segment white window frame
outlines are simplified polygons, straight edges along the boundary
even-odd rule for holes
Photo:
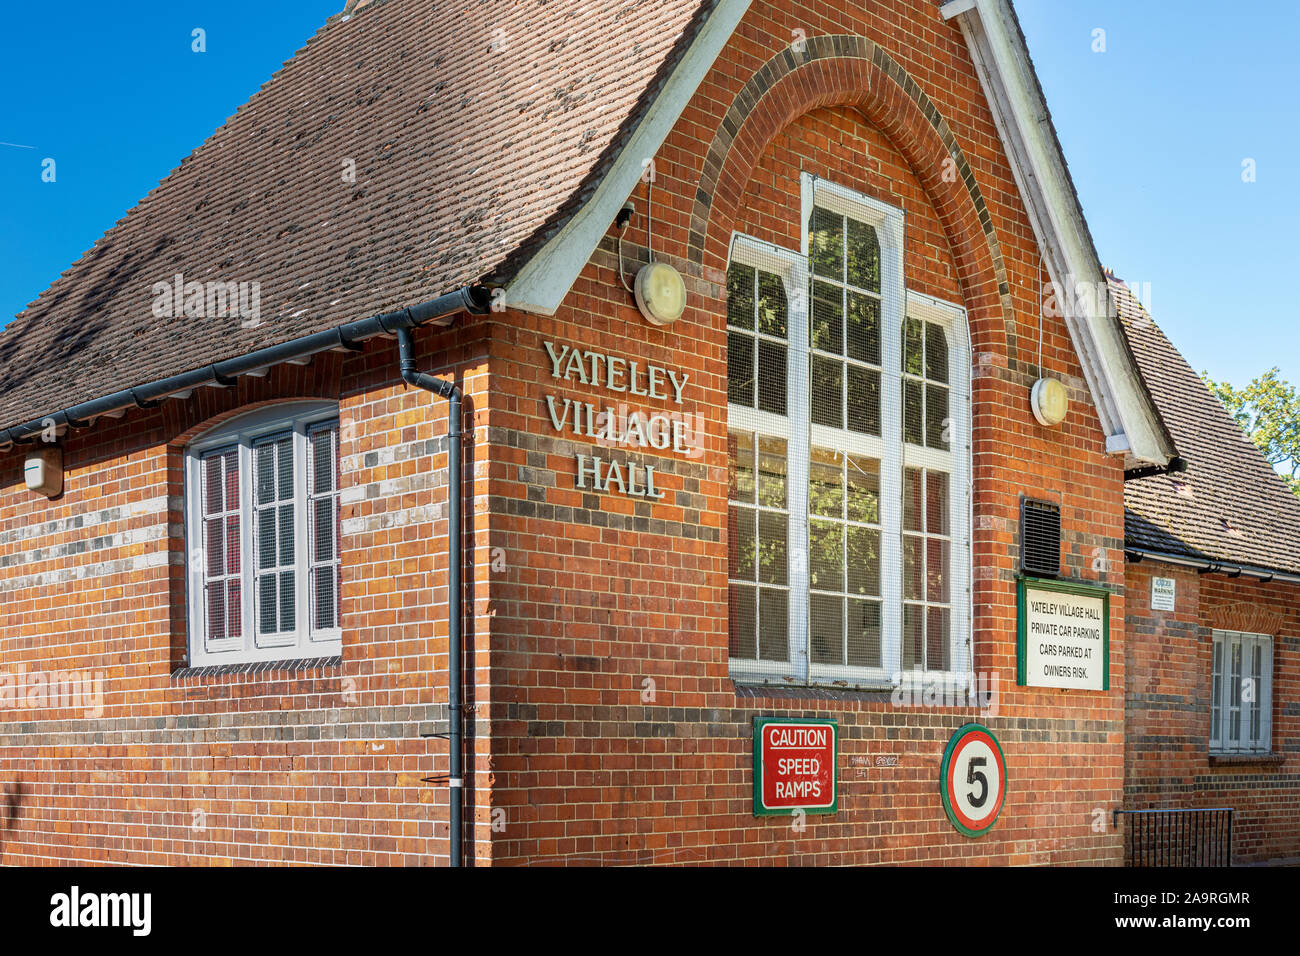
[[[730,675],[739,683],[792,681],[797,684],[889,688],[918,679],[965,688],[971,665],[971,442],[970,347],[966,312],[961,306],[905,290],[904,211],[805,173],[801,174],[801,250],[797,253],[739,233],[733,234],[728,265],[739,262],[780,276],[787,295],[787,418],[744,406],[728,405],[728,428],[787,441],[788,673],[773,675],[771,661],[730,660]],[[880,500],[898,502],[889,512],[897,526],[886,524],[886,507],[881,507],[881,667],[812,664],[809,641],[809,459],[799,452],[815,445],[880,461]],[[881,251],[881,437],[865,435],[849,430],[813,425],[809,411],[810,351],[808,224],[814,205],[849,216],[875,228]],[[950,474],[951,581],[950,670],[901,672],[903,609],[902,539],[903,468],[928,463]],[[906,315],[943,325],[949,337],[950,407],[954,430],[950,452],[904,446],[902,426],[903,328]]]
[[[949,357],[949,414],[953,425],[949,452],[902,442],[903,467],[917,467],[947,472],[951,476],[949,493],[950,655],[951,668],[946,671],[903,671],[903,684],[926,684],[940,674],[948,686],[959,689],[968,685],[973,664],[972,645],[973,598],[971,582],[973,550],[972,516],[972,453],[971,368],[969,334],[966,312],[962,306],[909,290],[906,295],[906,316],[944,327],[948,341]]]
[[[786,443],[787,558],[788,616],[787,631],[788,669],[800,681],[807,679],[808,592],[807,587],[807,492],[809,465],[807,459],[791,453],[793,448],[808,447],[808,422],[789,414],[795,403],[793,383],[806,379],[806,372],[800,372],[799,362],[806,361],[808,341],[807,257],[742,234],[734,234],[728,267],[733,261],[777,275],[784,285],[787,299],[786,378],[787,417],[755,408],[728,404],[728,429],[753,432],[760,437],[782,438]],[[771,678],[773,662],[737,660],[730,665],[735,680],[756,682]]]
[[[1212,755],[1259,755],[1271,753],[1271,725],[1273,672],[1273,640],[1271,635],[1222,630],[1213,630],[1212,635],[1210,689],[1211,693],[1209,751]],[[1240,733],[1237,740],[1231,740],[1231,719],[1234,709],[1240,716]],[[1233,676],[1232,659],[1234,647],[1241,650],[1241,670],[1239,678]],[[1252,734],[1251,717],[1257,710],[1259,718],[1259,735]],[[1246,701],[1248,681],[1254,684],[1254,702]],[[1214,698],[1216,677],[1219,684],[1217,702]],[[1234,684],[1239,691],[1238,700],[1234,703]],[[1258,674],[1255,663],[1257,649],[1259,658]]]
[[[338,404],[326,401],[286,402],[246,412],[202,434],[186,447],[184,463],[189,664],[196,666],[249,663],[342,655],[342,627],[315,629],[312,624],[310,568],[312,561],[309,533],[310,465],[308,437],[316,427],[339,419]],[[253,499],[254,448],[258,441],[281,432],[291,432],[293,441],[296,627],[292,632],[259,635],[256,614]],[[205,571],[202,464],[203,455],[225,448],[237,448],[239,473],[241,616],[243,637],[206,642]]]

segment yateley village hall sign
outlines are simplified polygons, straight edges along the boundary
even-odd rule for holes
[[[590,401],[545,394],[546,410],[555,432],[591,440],[606,448],[668,453],[693,458],[702,455],[697,417],[678,410],[670,412],[632,408],[625,402],[609,404],[608,393],[682,406],[689,375],[672,368],[632,360],[570,344],[545,341],[544,346],[549,359],[552,378],[605,396]],[[664,498],[666,493],[655,485],[655,466],[577,453],[575,488],[656,500]]]

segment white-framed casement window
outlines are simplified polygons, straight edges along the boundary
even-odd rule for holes
[[[903,280],[903,213],[898,209],[806,175],[803,180],[803,243],[797,253],[742,235],[734,236],[728,270],[728,412],[730,467],[730,667],[736,680],[886,687],[919,673],[961,684],[969,667],[970,466],[969,347],[963,309],[906,291]]]
[[[185,450],[185,486],[189,660],[193,666],[335,656],[341,654],[339,524],[338,413],[335,403],[310,401],[270,406],[241,415],[196,438]]]
[[[1218,754],[1270,753],[1271,749],[1271,721],[1273,665],[1271,636],[1230,631],[1214,630],[1213,636],[1211,695],[1210,753]]]

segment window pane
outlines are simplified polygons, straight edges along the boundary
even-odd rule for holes
[[[904,379],[903,386],[904,407],[903,412],[903,433],[905,442],[920,446],[923,442],[923,431],[922,382]]]
[[[754,340],[749,336],[729,331],[728,336],[728,399],[731,403],[751,407],[755,406],[755,371]]]
[[[225,636],[229,638],[242,636],[242,602],[240,582],[238,578],[227,581],[226,606],[227,623]]]
[[[844,318],[843,291],[841,287],[814,280],[810,336],[810,341],[812,349],[843,355]]]
[[[847,250],[848,254],[847,277],[850,284],[863,288],[878,292],[880,288],[880,249],[876,231],[873,227],[850,218],[847,222]]]
[[[819,207],[814,207],[811,218],[809,232],[809,253],[810,267],[815,275],[832,277],[841,281],[844,273],[844,261],[843,246],[844,242],[843,217]]]
[[[1211,736],[1222,739],[1222,707],[1221,709],[1223,670],[1223,644],[1221,639],[1215,639],[1213,646],[1212,672],[1211,725]]]
[[[772,661],[787,661],[789,657],[787,640],[788,628],[788,596],[786,591],[772,588],[761,588],[760,593],[760,614],[759,655],[761,659]]]
[[[819,448],[812,448],[810,452],[809,481],[809,510],[811,514],[827,517],[839,518],[843,516],[843,473],[839,455],[835,452]]]
[[[879,372],[850,365],[848,369],[848,429],[859,433],[879,436],[881,432],[880,395],[880,377]]]
[[[294,630],[296,626],[296,591],[295,574],[292,570],[280,573],[280,631],[285,632]]]
[[[1234,742],[1240,742],[1240,734],[1241,716],[1240,712],[1242,684],[1242,664],[1241,645],[1239,640],[1233,640],[1231,648],[1232,673],[1229,691],[1231,704],[1230,717],[1229,739]]]
[[[922,609],[916,605],[904,605],[904,622],[901,655],[901,665],[904,670],[915,668],[923,665],[923,628]]]
[[[754,586],[731,584],[729,591],[729,651],[732,657],[751,659],[756,658],[757,608],[757,590]]]
[[[926,323],[925,335],[926,368],[925,377],[932,381],[947,384],[949,380],[948,357],[948,348],[945,330],[940,325],[933,323]]]
[[[903,572],[904,598],[910,600],[923,600],[922,580],[923,570],[923,538],[908,535],[903,538]]]
[[[819,356],[812,356],[811,407],[812,423],[838,429],[842,427],[842,416],[843,394],[842,376],[843,366],[841,362]]]
[[[880,531],[873,529],[851,526],[846,531],[847,545],[847,592],[851,594],[876,596],[880,595]]]
[[[950,669],[949,609],[940,607],[928,607],[926,619],[926,668],[930,670],[946,670]]]
[[[814,519],[809,522],[809,561],[810,585],[813,589],[840,592],[844,590],[844,566],[843,525],[837,522]]]
[[[273,568],[276,563],[276,554],[277,534],[276,527],[277,511],[273,509],[267,509],[257,512],[258,535],[255,543],[256,557],[256,565],[259,570]]]
[[[760,505],[767,508],[784,509],[787,501],[786,442],[782,439],[762,437],[759,442],[759,475],[758,500]]]
[[[848,602],[847,639],[848,663],[853,666],[874,667],[881,667],[881,614],[879,602],[851,599]]]
[[[754,329],[754,306],[755,268],[747,265],[732,263],[727,272],[727,287],[728,325],[749,330]]]
[[[760,340],[758,344],[758,406],[760,410],[784,416],[787,412],[787,395],[786,390],[787,370],[786,347],[771,342]]]
[[[919,469],[907,468],[904,471],[904,530],[919,532],[923,530],[922,519],[923,472]]]
[[[1261,693],[1262,655],[1262,647],[1258,642],[1254,642],[1252,652],[1252,698],[1250,728],[1249,734],[1252,747],[1261,744],[1261,707],[1263,698]]]
[[[333,565],[314,569],[313,576],[314,614],[315,628],[336,628],[339,624],[337,612],[337,570]]]
[[[293,564],[295,560],[295,520],[294,508],[292,504],[280,505],[278,522],[279,536],[279,565],[288,566]]]
[[[207,612],[207,635],[210,640],[219,640],[227,637],[226,612],[226,602],[227,592],[224,582],[208,584],[205,588],[205,596]]]
[[[208,578],[224,576],[226,572],[224,522],[223,518],[213,518],[205,521],[206,563]]]
[[[930,471],[926,473],[926,531],[932,534],[949,534],[949,476],[943,472]]]
[[[843,606],[844,602],[842,598],[815,594],[810,596],[810,655],[813,663],[839,665],[844,664],[843,643]]]
[[[328,428],[313,432],[311,439],[312,472],[311,491],[315,494],[323,494],[334,490],[338,487],[336,477],[338,456],[337,445],[337,428]]]
[[[847,295],[848,306],[847,315],[847,354],[849,358],[875,365],[880,365],[880,304],[878,299],[850,291]]]
[[[787,517],[783,514],[764,511],[760,511],[758,519],[759,532],[758,579],[761,583],[785,585],[787,580]]]
[[[784,285],[779,277],[771,273],[758,271],[758,296],[757,301],[758,329],[761,333],[783,339],[787,337],[788,304]]]
[[[273,574],[258,576],[258,595],[259,605],[258,614],[259,624],[258,631],[263,634],[274,633],[278,631],[276,612],[277,608],[277,577]]]
[[[928,383],[925,387],[926,401],[926,443],[928,447],[943,450],[949,450],[950,444],[949,440],[951,424],[949,414],[948,389]]]
[[[729,511],[729,576],[733,579],[751,581],[755,579],[757,540],[757,533],[755,512],[749,508],[739,508],[732,506]]]
[[[939,538],[927,538],[926,543],[926,600],[932,602],[947,603],[949,599],[949,541]]]
[[[874,459],[857,456],[849,456],[847,463],[847,516],[849,520],[875,524],[879,524],[879,513],[880,463]]]
[[[754,446],[754,437],[752,433],[731,431],[729,435],[730,477],[730,499],[750,503],[755,501]]]
[[[336,556],[335,540],[336,516],[335,498],[331,496],[315,499],[312,503],[312,525],[313,563],[333,561]]]
[[[909,317],[905,322],[903,367],[906,374],[918,376],[923,375],[922,346],[922,326],[920,322]]]

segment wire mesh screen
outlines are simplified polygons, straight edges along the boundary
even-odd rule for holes
[[[308,507],[310,554],[310,578],[312,621],[313,631],[339,628],[339,599],[341,564],[338,546],[340,514],[338,472],[338,427],[336,422],[314,429],[309,436],[309,498]]]
[[[891,686],[904,671],[948,674],[969,671],[969,528],[968,416],[964,317],[958,309],[928,299],[911,306],[903,285],[902,213],[840,193],[814,190],[806,224],[806,255],[737,236],[727,274],[730,507],[730,647],[733,675],[739,679],[831,683],[847,686]]]
[[[204,561],[204,588],[205,640],[210,641],[242,637],[239,465],[238,449],[233,447],[205,455],[202,460],[202,526]]]
[[[254,446],[254,516],[255,528],[254,547],[256,608],[259,634],[268,635],[292,632],[296,629],[296,591],[295,482],[292,432],[260,442]]]

